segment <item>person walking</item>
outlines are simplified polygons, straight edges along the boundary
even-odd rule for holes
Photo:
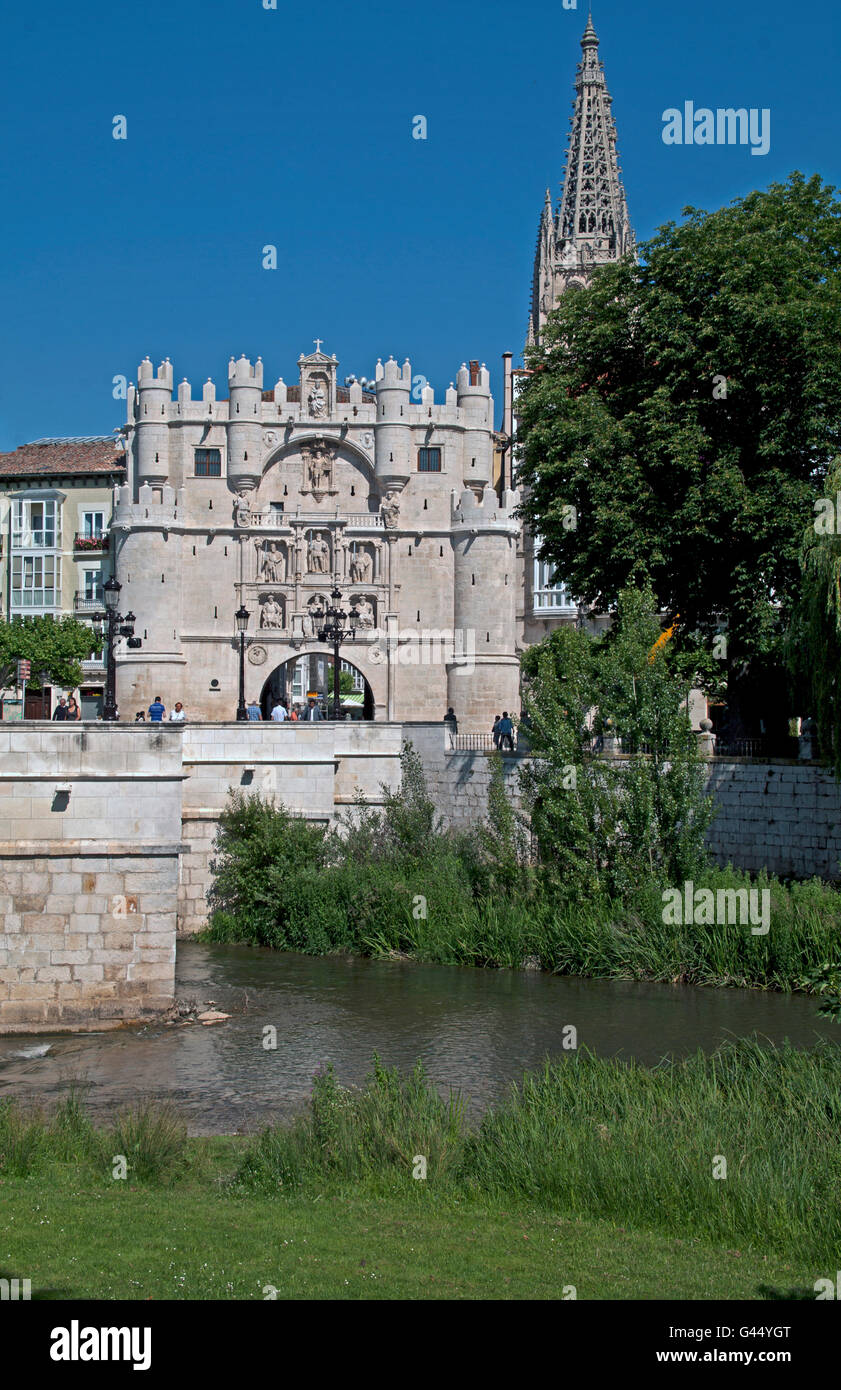
[[[247,706],[247,715],[249,721],[262,721],[262,716],[260,707],[256,700],[252,699]]]
[[[271,711],[271,720],[275,722],[283,722],[288,719],[288,711],[283,700],[279,699]]]
[[[77,721],[81,720],[81,712],[74,696],[70,696],[68,702],[66,719],[72,721]]]
[[[309,722],[322,721],[322,715],[320,710],[316,701],[311,699],[308,703],[308,707],[305,713],[305,719]]]
[[[162,722],[165,714],[165,707],[159,695],[157,695],[148,710],[149,717],[151,722]]]
[[[136,713],[135,718],[135,723],[145,722],[145,713],[141,710]]]
[[[492,739],[494,747],[497,749],[499,748],[499,725],[501,721],[501,717],[498,713],[494,719],[491,732],[492,732]]]
[[[514,752],[513,735],[514,729],[513,722],[510,718],[507,711],[503,711],[503,715],[499,723],[497,731],[500,751],[504,751],[506,742],[510,751]]]
[[[60,697],[59,702],[52,716],[53,721],[64,721],[68,718],[67,707],[67,702],[65,697]]]
[[[290,720],[294,722],[298,722],[300,717],[299,712],[299,707],[297,704],[293,704],[292,710],[290,712]]]
[[[184,722],[186,718],[183,702],[177,701],[173,711],[171,711],[169,718],[171,722]]]

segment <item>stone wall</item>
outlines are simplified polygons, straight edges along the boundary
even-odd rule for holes
[[[399,723],[317,723],[244,722],[237,724],[192,723],[185,726],[184,755],[183,839],[185,843],[178,897],[178,933],[190,936],[206,925],[214,837],[231,789],[272,798],[294,814],[327,825],[361,793],[371,804],[382,801],[381,784],[396,787],[399,783],[399,761],[404,729]]]
[[[717,863],[730,862],[752,872],[764,867],[780,876],[808,877],[813,875],[838,880],[841,874],[841,789],[830,772],[816,763],[779,761],[715,760],[711,763],[709,784],[715,796],[717,814],[707,838]]]
[[[178,860],[181,838],[182,733],[178,726],[153,729],[123,725],[36,723],[0,728],[0,1031],[68,1028],[147,1016],[166,1008],[173,998]]]
[[[714,797],[716,814],[706,838],[715,862],[754,871],[764,868],[779,876],[841,878],[841,789],[829,771],[814,762],[727,760],[713,759],[709,765],[709,785]],[[422,757],[431,797],[447,825],[464,829],[486,815],[490,770],[489,754],[481,751],[453,751],[439,725],[407,725],[402,726]],[[503,765],[507,790],[514,803],[519,805],[518,780],[519,756],[504,756]]]

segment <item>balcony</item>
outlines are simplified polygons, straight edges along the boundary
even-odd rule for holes
[[[103,534],[95,536],[76,534],[74,540],[74,550],[83,553],[101,553],[108,550],[109,539],[107,534]]]
[[[76,613],[85,614],[104,613],[105,609],[104,599],[101,594],[89,595],[91,594],[76,592],[74,600],[74,609]]]

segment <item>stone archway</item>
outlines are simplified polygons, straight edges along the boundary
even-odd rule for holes
[[[273,669],[264,683],[259,700],[263,719],[269,719],[272,708],[278,699],[285,699],[290,710],[297,704],[301,711],[306,707],[309,693],[316,690],[323,715],[327,716],[332,705],[333,679],[333,655],[324,651],[310,651],[289,658]],[[375,701],[373,691],[368,681],[358,667],[340,655],[340,669],[348,671],[354,679],[356,689],[353,694],[347,693],[343,698],[344,718],[356,720],[373,720],[375,716]]]

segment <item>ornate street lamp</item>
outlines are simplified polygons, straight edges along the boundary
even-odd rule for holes
[[[106,676],[105,697],[103,715],[103,722],[116,722],[119,718],[116,701],[116,667],[115,646],[118,635],[127,638],[129,647],[139,647],[142,640],[134,636],[135,615],[130,611],[124,616],[118,612],[119,598],[122,586],[113,575],[103,586],[103,596],[105,608]],[[100,635],[98,624],[94,624],[95,634]]]
[[[239,636],[240,649],[239,656],[239,696],[236,717],[237,721],[247,721],[248,716],[245,698],[245,670],[244,666],[245,636],[250,616],[249,612],[242,603],[235,615],[236,625]]]
[[[314,610],[313,619],[322,624],[317,631],[318,640],[333,645],[334,661],[333,700],[332,719],[341,720],[340,672],[340,645],[348,639],[355,640],[356,635],[357,615],[340,607],[342,596],[339,588],[334,588],[331,593],[332,604],[323,610]]]

